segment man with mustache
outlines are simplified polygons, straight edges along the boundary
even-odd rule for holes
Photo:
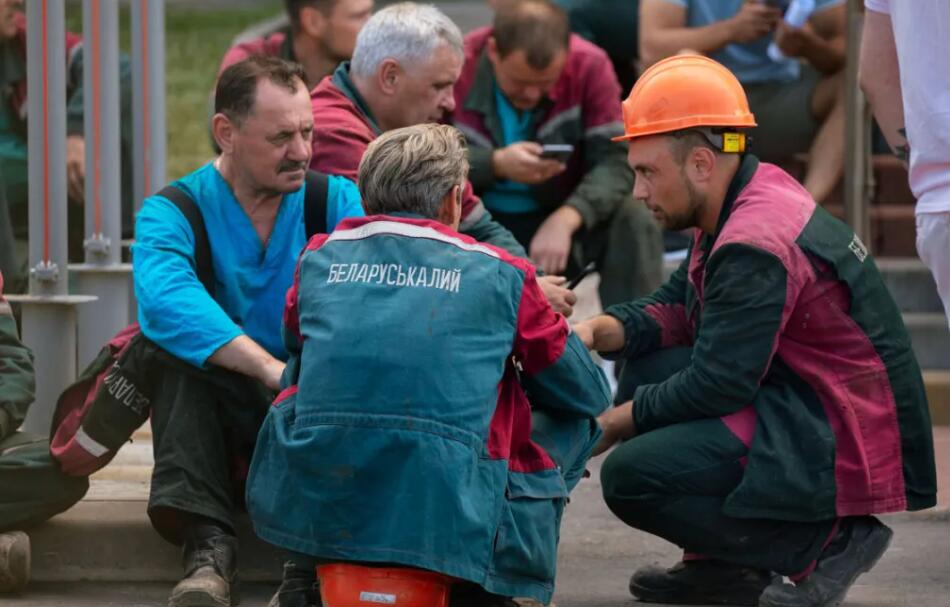
[[[603,463],[601,477],[606,504],[626,523],[683,547],[684,560],[668,570],[652,566],[633,573],[630,592],[643,601],[677,604],[727,604],[766,607],[831,607],[840,604],[857,576],[873,567],[889,544],[893,532],[872,515],[932,507],[937,501],[932,429],[921,373],[900,314],[866,248],[852,230],[823,210],[788,173],[745,152],[745,132],[756,124],[738,79],[721,64],[700,55],[681,55],[658,62],[641,76],[623,107],[629,163],[636,175],[634,193],[667,229],[697,228],[688,256],[666,284],[647,297],[606,309],[606,313],[574,327],[585,344],[606,356],[625,360],[615,407],[599,417],[605,435],[596,452],[624,440]],[[772,582],[773,573],[794,579],[794,585]]]
[[[308,177],[313,121],[302,68],[278,58],[255,56],[223,71],[216,86],[212,133],[222,152],[215,160],[171,184],[193,200],[202,215],[212,259],[214,281],[207,289],[199,280],[196,241],[200,237],[172,199],[160,193],[147,199],[137,218],[133,262],[139,321],[143,334],[172,356],[158,367],[152,390],[152,422],[155,462],[148,512],[155,528],[166,540],[184,545],[185,578],[173,590],[168,606],[225,606],[234,602],[232,587],[236,578],[236,542],[231,513],[241,501],[243,474],[259,428],[283,372],[287,355],[279,333],[285,293],[292,282],[296,259],[305,244],[304,201],[313,177]],[[358,190],[346,178],[328,177],[326,187],[326,225],[329,232],[343,218],[363,215]]]

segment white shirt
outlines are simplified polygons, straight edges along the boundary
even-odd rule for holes
[[[950,0],[865,0],[866,9],[890,15],[899,63],[906,130],[910,149],[910,186],[917,199],[917,213],[934,213],[950,211],[950,61]]]

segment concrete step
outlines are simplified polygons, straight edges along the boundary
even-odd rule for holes
[[[889,256],[894,257],[916,257],[916,227],[914,209],[913,205],[893,204],[876,204],[870,208],[870,214],[871,236],[869,244],[873,253],[879,257]],[[840,204],[824,204],[824,208],[831,214],[840,219],[844,220],[844,207]]]
[[[929,269],[917,257],[877,257],[876,263],[892,296],[895,300],[902,312],[913,312],[942,313],[943,307],[933,277]]]
[[[922,369],[950,369],[950,331],[945,314],[941,313],[904,313],[904,321],[911,338],[916,356]]]

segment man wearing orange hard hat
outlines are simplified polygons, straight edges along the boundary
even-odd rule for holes
[[[744,130],[756,124],[740,84],[725,67],[701,55],[678,55],[655,64],[641,76],[623,106],[629,162],[636,175],[634,193],[667,229],[697,228],[686,259],[663,287],[647,297],[608,308],[604,314],[574,327],[587,346],[624,363],[615,407],[598,418],[605,433],[596,453],[620,442],[602,465],[604,500],[625,523],[671,541],[685,549],[683,561],[668,569],[651,566],[633,573],[630,591],[643,601],[796,607],[837,606],[859,574],[870,569],[885,551],[893,533],[872,514],[933,507],[936,487],[931,425],[922,379],[901,315],[866,248],[849,227],[826,213],[790,175],[748,153]],[[795,581],[785,585],[777,574]]]

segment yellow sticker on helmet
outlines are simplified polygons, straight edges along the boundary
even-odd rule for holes
[[[722,133],[722,151],[728,153],[741,153],[745,152],[746,146],[746,136],[742,133],[732,132]]]

